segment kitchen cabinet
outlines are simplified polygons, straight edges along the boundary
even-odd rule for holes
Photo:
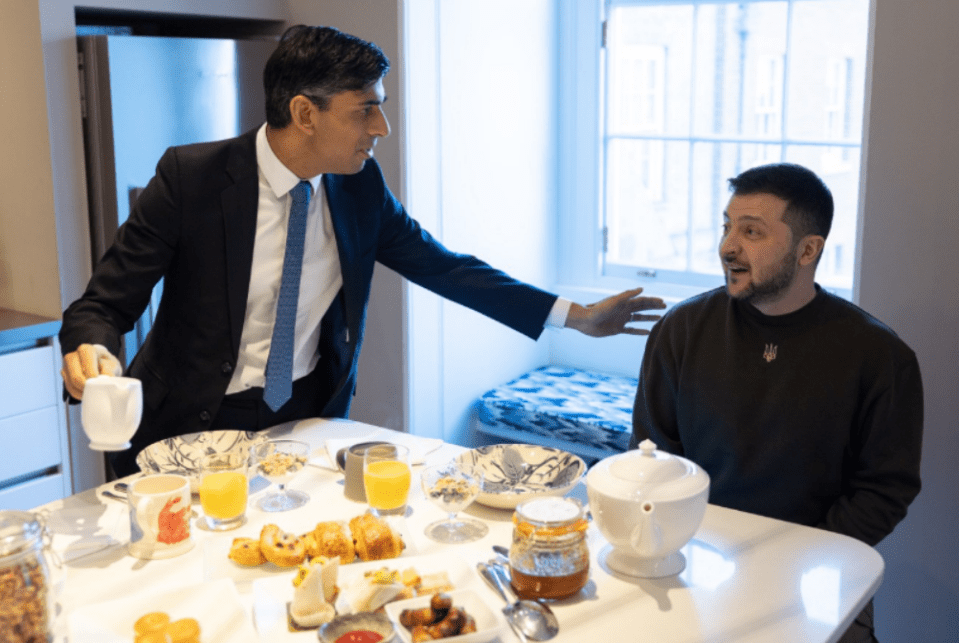
[[[0,509],[25,509],[72,494],[69,436],[61,393],[62,387],[59,375],[60,353],[56,336],[61,322],[39,316],[0,308],[0,441]]]

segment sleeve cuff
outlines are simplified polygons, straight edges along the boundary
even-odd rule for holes
[[[544,326],[555,328],[564,328],[566,323],[567,318],[572,302],[559,296],[554,303],[549,315]]]

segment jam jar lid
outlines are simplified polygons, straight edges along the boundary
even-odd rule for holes
[[[14,510],[1,510],[0,515],[0,558],[20,553],[35,546],[43,534],[43,527],[38,516],[30,512]]]
[[[518,505],[513,516],[513,521],[517,528],[528,535],[551,536],[557,536],[578,531],[584,531],[588,526],[583,505],[576,498],[571,498],[552,496],[545,496],[527,500]]]

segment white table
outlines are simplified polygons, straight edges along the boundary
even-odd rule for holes
[[[552,604],[562,626],[556,642],[647,640],[678,642],[790,642],[819,643],[835,641],[880,586],[884,564],[877,551],[855,540],[828,532],[709,505],[700,531],[683,551],[688,566],[679,576],[641,580],[615,576],[603,563],[608,546],[594,525],[587,531],[592,563],[590,582],[579,596]],[[198,583],[211,578],[208,550],[227,552],[233,537],[257,535],[262,525],[272,521],[294,534],[309,531],[321,520],[344,519],[362,513],[367,506],[343,498],[343,475],[312,465],[291,484],[311,494],[310,504],[292,512],[267,514],[250,505],[247,524],[235,531],[214,533],[194,528],[197,546],[187,554],[169,560],[143,561],[127,556],[124,545],[114,545],[65,563],[60,598],[62,609],[55,631],[57,642],[68,641],[66,617],[74,609],[161,586]],[[37,508],[50,516],[50,525],[57,531],[56,548],[72,540],[71,552],[79,545],[107,539],[111,533],[121,541],[128,533],[124,503],[103,496],[107,485]],[[491,545],[510,545],[512,512],[473,504],[466,512],[489,523],[489,535],[475,543],[445,546],[425,538],[423,526],[444,516],[422,496],[414,469],[414,483],[407,520],[411,551],[416,554],[451,553],[473,565],[492,556]],[[320,453],[328,437],[364,436],[375,427],[358,423],[315,419],[273,428],[271,434],[289,433],[310,443]],[[446,461],[464,449],[446,443],[428,456],[427,464]],[[236,584],[248,611],[253,601],[249,582]],[[500,607],[501,599],[480,582],[492,606]],[[571,493],[586,502],[585,486],[581,484]],[[502,637],[507,643],[516,640],[509,630]]]

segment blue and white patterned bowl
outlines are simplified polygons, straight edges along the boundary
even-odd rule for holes
[[[222,430],[188,434],[162,440],[149,445],[137,455],[136,462],[144,474],[165,473],[176,473],[190,478],[192,492],[198,492],[200,466],[199,462],[202,455],[225,452],[236,449],[243,449],[248,453],[253,446],[267,440],[266,436],[252,431]]]
[[[481,492],[475,501],[491,507],[513,509],[520,503],[531,498],[541,496],[561,496],[573,488],[586,473],[586,465],[583,459],[571,453],[550,447],[522,444],[499,444],[473,449],[456,458],[462,466],[472,468],[477,476],[482,478]]]

